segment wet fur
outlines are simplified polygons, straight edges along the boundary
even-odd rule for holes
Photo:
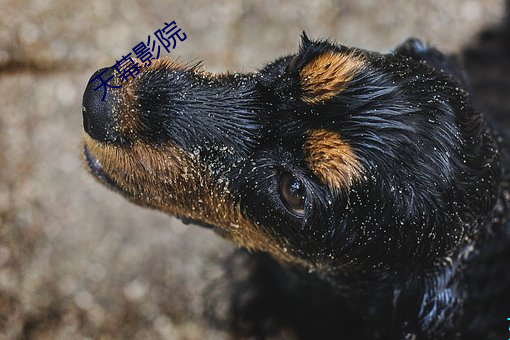
[[[171,72],[147,72],[129,86],[130,95],[116,98],[120,107],[142,107],[128,129],[119,126],[123,137],[116,146],[127,150],[140,141],[158,151],[168,148],[200,163],[192,166],[201,171],[197,192],[192,190],[196,175],[183,180],[185,189],[172,202],[164,197],[174,193],[160,194],[157,202],[149,196],[161,186],[157,179],[137,188],[137,179],[149,178],[138,165],[129,166],[134,177],[125,184],[115,172],[123,162],[111,160],[113,151],[89,141],[102,151],[93,154],[109,167],[101,180],[138,204],[158,208],[185,219],[220,230],[223,235],[254,251],[251,255],[241,250],[227,265],[230,275],[211,287],[210,318],[217,327],[232,329],[234,337],[324,339],[495,339],[508,337],[507,317],[510,310],[510,289],[509,162],[506,129],[509,125],[510,28],[505,25],[486,31],[464,54],[465,70],[452,58],[414,39],[399,46],[393,54],[383,55],[335,45],[325,41],[310,41],[305,35],[298,54],[276,60],[256,74],[215,76],[173,64],[157,66]],[[333,181],[310,164],[310,149],[323,156],[324,140],[312,141],[306,136],[325,129],[353,160],[351,181],[340,170]],[[302,222],[286,215],[273,186],[282,171],[290,171],[306,181],[308,214]],[[319,71],[325,61],[338,73],[337,68],[344,70],[338,84],[331,84],[331,69]],[[227,319],[214,308],[229,293]],[[217,190],[200,214],[201,205],[194,205],[212,190]],[[486,79],[484,66],[506,70]],[[174,159],[172,176],[181,178],[181,170]],[[166,166],[167,160],[151,156],[151,161]],[[215,214],[214,210],[220,196],[223,207]],[[212,185],[226,181],[224,188]]]

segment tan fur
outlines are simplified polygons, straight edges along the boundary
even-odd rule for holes
[[[298,264],[313,269],[311,264],[299,259],[290,252],[291,247],[286,245],[285,241],[272,239],[269,234],[257,226],[256,221],[249,220],[242,213],[238,205],[234,203],[225,181],[212,182],[210,172],[195,155],[184,151],[172,145],[157,148],[138,142],[129,147],[122,148],[103,144],[94,140],[85,133],[84,138],[85,145],[90,153],[100,162],[103,171],[123,190],[126,197],[139,205],[152,207],[177,216],[191,218],[217,227],[239,245],[248,249],[266,251],[286,262]]]
[[[307,64],[300,72],[301,84],[303,92],[303,101],[313,104],[327,100],[344,91],[350,81],[364,65],[364,61],[359,57],[349,53],[327,52],[317,57]]]
[[[304,146],[305,156],[305,160],[313,173],[325,184],[332,190],[336,192],[349,188],[353,182],[361,177],[362,167],[359,161],[350,146],[345,142],[341,138],[338,133],[322,129],[310,131]]]

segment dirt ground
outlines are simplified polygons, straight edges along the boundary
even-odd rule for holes
[[[81,158],[81,103],[83,91],[91,74],[98,68],[111,65],[167,22],[175,21],[187,36],[169,55],[182,61],[204,60],[206,69],[216,72],[253,71],[274,58],[297,50],[300,32],[304,30],[313,38],[329,38],[346,45],[387,52],[407,37],[416,36],[449,52],[457,51],[486,25],[498,22],[503,12],[503,0],[424,0],[260,1],[155,1],[141,2],[130,0],[122,1],[0,0],[0,202],[0,339],[100,339],[133,338],[162,339],[222,339],[230,337],[225,331],[214,327],[203,316],[210,284],[221,279],[224,273],[222,263],[235,248],[211,232],[194,226],[184,226],[174,218],[134,206],[97,183],[85,172]]]

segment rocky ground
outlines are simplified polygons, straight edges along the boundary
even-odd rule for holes
[[[407,37],[416,36],[432,43],[444,51],[456,52],[486,25],[497,22],[503,13],[503,0],[433,0],[253,1],[150,1],[144,3],[132,0],[93,1],[0,0],[0,204],[0,339],[113,339],[120,338],[179,339],[223,339],[229,337],[226,331],[213,326],[203,315],[211,285],[221,281],[224,274],[222,264],[235,247],[207,230],[182,224],[173,218],[134,206],[95,182],[84,170],[81,158],[81,95],[91,74],[98,68],[111,65],[166,22],[175,21],[188,37],[170,55],[183,61],[204,60],[205,67],[212,71],[252,71],[274,58],[296,50],[300,32],[305,29],[310,37],[330,38],[344,44],[386,52]]]

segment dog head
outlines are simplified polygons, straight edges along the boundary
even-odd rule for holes
[[[496,146],[481,114],[474,109],[458,77],[447,69],[446,57],[413,41],[391,54],[380,54],[336,45],[326,41],[310,41],[304,34],[298,53],[274,61],[255,73],[212,75],[195,66],[185,66],[169,60],[155,60],[134,79],[119,88],[109,89],[105,100],[101,102],[102,91],[94,91],[98,84],[90,82],[83,98],[84,153],[90,172],[101,182],[137,204],[153,208],[213,228],[243,247],[268,252],[280,259],[316,271],[388,269],[400,271],[446,258],[474,237],[491,210],[497,193],[499,166]]]

